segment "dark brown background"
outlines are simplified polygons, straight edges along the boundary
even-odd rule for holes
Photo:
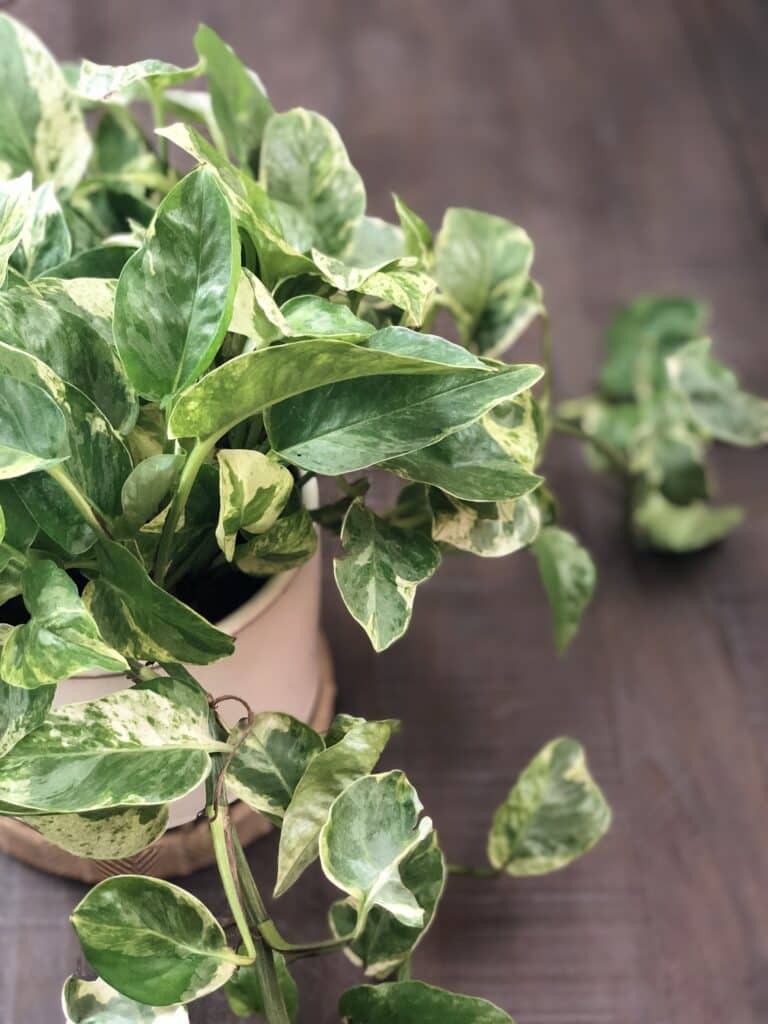
[[[452,560],[419,595],[412,630],[392,651],[376,659],[328,584],[325,619],[335,654],[342,709],[372,716],[401,716],[407,725],[387,761],[405,768],[417,786],[453,860],[482,861],[488,817],[522,763],[548,738],[566,732],[586,742],[594,770],[616,809],[613,832],[592,855],[563,873],[546,879],[493,884],[453,879],[435,927],[415,959],[417,977],[496,1000],[525,1024],[755,1024],[768,1020],[768,809],[766,795],[768,494],[762,453],[718,453],[721,491],[750,511],[746,525],[716,552],[675,562],[631,555],[621,538],[619,504],[610,484],[590,478],[572,441],[561,440],[548,468],[565,501],[566,519],[594,551],[602,577],[596,601],[567,660],[552,655],[547,610],[527,555],[504,561]],[[766,267],[768,8],[757,0],[401,0],[362,3],[338,0],[157,0],[21,0],[3,5],[30,23],[61,56],[122,63],[150,55],[189,63],[193,28],[203,18],[224,34],[265,80],[277,106],[310,105],[334,119],[368,185],[372,212],[391,217],[388,193],[394,189],[435,224],[446,204],[472,205],[511,217],[528,228],[538,244],[537,275],[545,284],[556,325],[556,387],[561,396],[580,394],[594,376],[602,329],[614,303],[645,289],[683,290],[712,300],[718,349],[754,389],[768,394],[765,318]],[[77,945],[66,919],[82,890],[2,860],[0,1018],[9,1024],[53,1024],[60,981],[77,965]],[[357,975],[342,959],[299,964],[304,1022],[332,1022],[337,993]],[[315,877],[287,896],[275,913],[291,937],[320,935],[327,892]],[[259,878],[268,884],[276,844],[270,839],[250,851]],[[230,1021],[221,997],[191,1010],[194,1022]],[[212,871],[194,878],[193,890],[223,910]]]

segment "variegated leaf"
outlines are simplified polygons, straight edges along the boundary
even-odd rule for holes
[[[167,1006],[196,999],[223,986],[236,967],[236,953],[228,948],[224,931],[210,912],[199,900],[180,888],[165,881],[132,875],[124,875],[106,879],[89,892],[74,910],[71,919],[84,953],[90,964],[106,982],[128,997],[149,1005]]]
[[[250,339],[256,348],[266,347],[279,338],[291,336],[293,331],[267,288],[248,268],[241,268],[229,330]]]
[[[405,251],[406,255],[416,258],[422,268],[429,269],[432,263],[433,242],[431,230],[424,220],[397,195],[393,195],[393,199],[404,237]]]
[[[51,707],[55,692],[55,686],[40,687],[32,690],[9,685],[0,679],[0,758],[4,756],[26,735],[42,725]]]
[[[301,295],[289,300],[282,306],[281,311],[291,336],[299,338],[309,338],[326,337],[352,342],[360,341],[376,331],[372,324],[357,317],[348,306],[340,302],[335,302],[313,295]]]
[[[402,228],[377,217],[363,216],[358,223],[355,233],[348,247],[343,254],[345,261],[354,266],[371,267],[380,265],[383,260],[398,260],[407,255]]]
[[[89,981],[72,976],[65,983],[62,993],[62,1008],[68,1024],[189,1024],[189,1017],[184,1006],[154,1007],[136,1002],[121,994],[100,979]]]
[[[254,535],[248,540],[236,546],[234,554],[234,562],[241,571],[249,575],[264,576],[296,568],[310,559],[317,549],[317,533],[311,516],[303,505],[284,514],[264,533]]]
[[[3,375],[0,379],[0,480],[15,478],[64,461],[70,456],[66,422],[62,412],[46,391],[34,384]]]
[[[512,1018],[504,1011],[484,999],[456,994],[418,981],[402,981],[372,986],[368,985],[351,988],[343,994],[339,1003],[339,1013],[347,1024],[431,1024],[514,1024]]]
[[[139,461],[127,478],[122,488],[121,499],[123,514],[122,520],[129,532],[134,532],[157,515],[177,482],[185,461],[185,455],[180,454],[156,454]]]
[[[716,506],[703,501],[693,501],[684,505],[675,504],[658,491],[648,490],[635,497],[632,508],[632,527],[634,537],[639,546],[679,554],[701,550],[720,542],[743,522],[744,510],[737,506]]]
[[[121,859],[133,856],[143,850],[163,834],[167,826],[168,816],[168,805],[120,808],[119,807],[81,813],[17,815],[19,818],[54,845],[76,856],[102,860]]]
[[[541,525],[541,515],[538,503],[529,494],[517,499],[498,503],[464,502],[432,489],[430,497],[433,514],[432,538],[436,541],[482,557],[503,557],[530,545],[537,538]]]
[[[532,547],[553,615],[556,646],[560,653],[565,651],[578,629],[584,612],[592,598],[596,582],[596,569],[589,553],[572,534],[556,526],[548,525],[541,530]]]
[[[274,458],[257,451],[230,449],[222,449],[218,454],[220,501],[219,517],[216,532],[216,539],[227,560],[232,561],[238,536],[240,530],[253,534],[266,534],[275,524],[284,508],[293,488],[293,478],[289,470]]]
[[[158,89],[163,89],[167,86],[179,84],[199,74],[201,69],[197,66],[185,69],[161,60],[148,59],[121,66],[102,65],[86,60],[81,61],[75,90],[78,95],[89,101],[112,101],[119,100],[122,94],[128,93],[129,98],[133,98],[137,86],[144,83]]]
[[[72,252],[72,240],[63,211],[51,182],[45,182],[32,193],[19,245],[12,258],[12,265],[28,279],[39,277],[69,259]]]
[[[0,182],[0,288],[4,285],[11,257],[20,242],[27,219],[31,203],[32,187],[32,175],[27,172],[17,178]]]

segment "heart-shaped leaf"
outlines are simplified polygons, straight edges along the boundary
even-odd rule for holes
[[[62,1008],[68,1024],[190,1024],[186,1009],[181,1006],[159,1008],[136,1002],[122,995],[100,979],[89,981],[72,976],[65,983],[62,994]]]
[[[390,525],[366,508],[360,499],[350,506],[343,523],[341,540],[347,557],[334,560],[334,574],[338,588],[349,611],[366,631],[376,651],[384,650],[404,633],[410,620],[417,585],[435,573],[441,561],[439,549],[427,535]]]
[[[365,189],[361,178],[350,162],[345,148],[334,126],[320,114],[298,108],[281,114],[275,114],[267,121],[263,138],[260,167],[261,180],[269,196],[296,209],[311,227],[313,246],[331,255],[339,255],[350,242],[365,208]]]
[[[148,231],[145,243],[124,266],[117,288],[114,325],[115,341],[127,373],[139,394],[158,402],[178,392],[203,372],[212,362],[230,322],[239,270],[239,242],[236,228],[214,174],[202,167],[183,178],[163,200]]]
[[[64,415],[53,400],[40,386],[3,375],[0,379],[0,480],[18,477],[64,461],[69,457],[70,452]]]
[[[158,806],[120,807],[74,814],[47,814],[18,815],[19,818],[50,842],[76,856],[104,860],[121,859],[133,856],[143,850],[163,834],[167,826],[168,816],[167,804]]]
[[[147,806],[167,803],[191,791],[206,777],[210,769],[209,753],[229,749],[209,735],[207,700],[178,679],[158,678],[89,702],[71,704],[51,711],[42,725],[19,741],[0,763],[0,790],[6,803],[36,811],[55,813],[80,812],[127,806]]]
[[[634,537],[640,546],[673,553],[684,553],[698,551],[718,543],[742,523],[744,518],[744,511],[739,506],[715,506],[703,501],[694,501],[684,505],[678,505],[670,501],[657,491],[650,490],[642,493],[633,501],[632,514],[632,525]]]
[[[129,998],[155,1006],[167,1006],[196,999],[222,986],[235,970],[236,954],[228,948],[224,931],[208,909],[198,899],[176,886],[161,880],[131,875],[124,875],[106,879],[89,892],[74,910],[71,919],[84,953],[90,964],[107,983]]]
[[[512,1018],[502,1010],[484,999],[455,994],[419,981],[400,981],[374,986],[366,985],[353,988],[343,994],[339,1003],[339,1012],[347,1024],[514,1024]]]
[[[29,621],[13,628],[4,642],[0,656],[0,675],[9,685],[31,689],[52,684],[89,669],[100,669],[107,673],[120,673],[128,669],[128,664],[120,653],[107,645],[101,637],[97,625],[83,604],[73,580],[51,560],[32,562],[22,573],[22,589],[24,602],[30,614]]]
[[[326,748],[322,737],[306,724],[284,713],[266,712],[256,716],[244,740],[236,748],[236,752],[227,769],[227,789],[230,796],[241,800],[276,823],[282,820],[295,791],[311,760]],[[234,746],[244,727],[243,722],[233,730],[230,741]]]
[[[232,639],[190,608],[155,584],[139,561],[125,548],[113,542],[101,541],[97,551],[99,574],[87,587],[83,596],[105,639],[128,657],[151,661],[173,661],[206,664],[227,656],[235,650]]]
[[[584,750],[577,741],[561,737],[549,743],[537,754],[521,774],[504,802],[495,813],[488,840],[488,858],[494,867],[516,876],[541,875],[563,868],[592,848],[609,829],[611,817],[610,809],[588,770]]]
[[[596,581],[596,570],[590,555],[572,534],[556,526],[545,526],[531,546],[554,618],[555,637],[557,649],[562,653],[567,647],[578,629],[582,616],[592,597]]]
[[[371,771],[398,723],[391,721],[372,722],[350,719],[339,725],[338,734],[332,735],[333,743],[326,739],[326,749],[312,758],[296,787],[283,819],[280,841],[275,895],[279,896],[288,890],[318,855],[318,839],[333,801],[353,781]]]
[[[373,906],[381,907],[403,924],[412,928],[423,928],[425,913],[412,891],[405,886],[399,867],[433,831],[431,818],[420,818],[422,805],[414,789],[401,771],[392,772],[360,778],[345,789],[334,802],[320,835],[319,852],[322,869],[329,880],[352,897],[357,911],[356,934],[361,934]]]
[[[357,317],[346,304],[335,302],[313,295],[301,295],[289,300],[282,306],[281,311],[290,331],[291,336],[299,338],[311,338],[326,337],[353,342],[359,341],[375,332],[375,326]]]
[[[239,531],[264,535],[274,526],[288,499],[293,488],[293,478],[289,470],[275,459],[256,451],[232,449],[223,449],[218,453],[220,500],[219,518],[216,530],[216,539],[227,560],[232,560]]]

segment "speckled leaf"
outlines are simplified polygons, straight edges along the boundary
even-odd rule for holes
[[[255,534],[265,534],[273,527],[284,508],[293,488],[293,478],[289,470],[274,458],[257,451],[233,449],[223,449],[218,453],[220,500],[219,517],[216,532],[216,539],[227,560],[232,561],[239,531]]]
[[[537,754],[520,775],[503,804],[496,810],[488,839],[488,857],[492,866],[517,877],[545,874],[563,868],[592,848],[607,831],[611,820],[610,808],[589,772],[583,747],[574,739],[560,738],[550,742]]]
[[[537,502],[530,496],[526,495],[516,500],[494,503],[465,502],[433,490],[430,495],[433,514],[432,536],[434,540],[482,557],[503,557],[530,545],[537,537],[541,527],[541,514]]]
[[[28,212],[31,204],[32,180],[30,172],[7,181],[0,181],[0,288],[5,282],[11,257],[20,242],[28,216]]]
[[[119,280],[115,304],[114,330],[116,345],[130,379],[141,396],[158,401],[173,395],[205,370],[213,360],[230,322],[239,271],[240,246],[234,221],[213,173],[202,167],[183,178],[163,200],[148,231],[146,241],[124,267]]]
[[[4,127],[0,141],[0,178],[13,177],[32,170],[36,184],[50,180],[57,189],[72,188],[80,181],[90,158],[91,144],[77,99],[71,92],[57,62],[34,34],[13,18],[2,13],[0,17],[0,122]]]
[[[62,209],[53,186],[50,182],[45,182],[33,192],[19,246],[12,258],[12,265],[27,278],[39,277],[68,259],[72,251],[72,238]]]
[[[691,415],[699,429],[718,440],[742,446],[756,446],[768,442],[768,401],[741,390],[736,374],[710,356],[710,339],[701,339],[688,344],[667,360],[667,368],[674,386],[684,396]]]
[[[401,981],[372,986],[368,985],[360,986],[347,990],[341,997],[339,1004],[339,1012],[346,1024],[514,1024],[513,1019],[501,1009],[484,999],[456,994],[418,981]]]
[[[230,1008],[237,1016],[245,1018],[265,1014],[263,994],[257,970],[251,966],[244,966],[239,968],[226,984],[225,992]],[[298,988],[286,964],[284,956],[279,953],[272,953],[279,986],[282,993],[288,1016],[291,1021],[295,1020],[298,1010]]]
[[[632,510],[632,525],[634,537],[638,545],[672,553],[685,553],[701,550],[719,542],[741,524],[744,518],[744,511],[738,506],[713,506],[704,501],[694,501],[684,505],[674,504],[657,491],[647,491],[634,500]]]
[[[578,629],[582,616],[592,597],[596,581],[596,570],[590,555],[572,534],[556,526],[545,526],[533,544],[532,548],[553,615],[556,646],[561,653],[567,648]]]
[[[263,814],[275,823],[282,820],[298,783],[312,759],[326,748],[323,739],[311,727],[287,714],[272,712],[266,712],[256,716],[254,722],[230,763],[227,772],[227,791],[231,797],[243,800],[253,809]],[[232,732],[230,742],[234,743],[241,733],[244,723],[240,723]]]
[[[53,844],[76,856],[94,859],[123,859],[141,852],[165,832],[168,819],[167,805],[141,807],[113,808],[76,814],[52,814],[19,815],[20,819]]]
[[[360,341],[375,332],[375,326],[355,316],[347,305],[335,302],[313,295],[302,295],[289,300],[280,309],[287,323],[291,336],[301,338],[311,338],[326,337],[353,342]]]
[[[432,576],[440,564],[440,550],[426,535],[390,525],[370,511],[359,499],[351,505],[344,520],[341,537],[346,557],[334,560],[334,574],[339,591],[349,611],[366,631],[375,650],[380,651],[385,649],[406,632],[410,619],[417,585]]]
[[[45,287],[41,293],[34,287],[14,288],[0,295],[0,337],[8,344],[42,360],[63,380],[77,388],[90,398],[118,432],[131,428],[137,409],[136,397],[111,344],[103,335],[102,330],[87,313],[80,313],[71,301],[57,299],[52,290]]]
[[[543,478],[532,473],[515,458],[519,448],[516,441],[511,442],[504,431],[499,430],[493,416],[489,415],[454,433],[431,446],[385,461],[381,467],[413,481],[430,484],[456,497],[473,501],[504,501],[521,497],[537,488]]]
[[[33,285],[36,293],[60,308],[70,309],[88,322],[111,346],[112,342],[112,322],[114,310],[114,299],[117,281],[113,279],[92,277],[58,278],[47,277],[37,279]]]
[[[323,280],[338,290],[347,292],[358,291],[362,292],[364,283],[376,272],[394,268],[407,262],[399,258],[394,260],[387,255],[381,256],[374,264],[361,266],[351,264],[346,258],[342,259],[331,256],[317,249],[313,249],[311,254],[314,265],[314,272],[319,273]]]
[[[122,487],[121,498],[123,513],[123,522],[129,532],[134,532],[157,515],[177,482],[185,461],[184,454],[166,454],[162,453],[149,456],[138,463],[130,473]]]
[[[268,289],[248,268],[241,268],[239,281],[236,292],[231,322],[228,329],[233,332],[244,336],[256,343],[255,347],[266,347],[278,338],[291,336],[293,332]]]
[[[216,368],[180,395],[170,414],[169,428],[173,437],[220,437],[239,422],[297,394],[331,383],[379,374],[459,373],[459,368],[477,369],[483,365],[460,347],[435,336],[424,335],[402,328],[391,327],[374,333],[358,344],[330,339],[297,341],[241,355]]]
[[[210,624],[203,617],[159,587],[150,579],[140,562],[125,548],[113,542],[102,541],[97,550],[99,576],[88,585],[83,596],[105,639],[128,657],[151,661],[173,661],[207,664],[233,653],[234,644],[231,638]]]
[[[497,405],[533,385],[541,376],[541,369],[531,364],[465,373],[407,377],[393,375],[341,382],[308,392],[272,407],[264,418],[272,447],[286,461],[320,474],[336,475],[355,471],[435,443],[448,434],[468,425]]]
[[[465,208],[451,208],[446,213],[435,246],[435,275],[442,291],[456,318],[463,340],[482,353],[502,350],[509,342],[511,334],[519,333],[519,306],[529,280],[529,273],[533,258],[533,245],[526,231],[503,218]]]
[[[128,669],[128,664],[119,652],[108,646],[100,636],[97,625],[83,604],[73,580],[51,560],[39,560],[31,563],[22,573],[22,593],[30,618],[28,622],[14,627],[4,642],[0,656],[0,675],[9,685],[31,689],[50,685],[89,669],[100,669],[107,673],[120,673]]]
[[[11,481],[0,481],[0,518],[2,525],[0,532],[0,604],[21,592],[21,575],[28,561],[27,553],[38,533],[37,525],[17,495]]]
[[[194,41],[197,52],[204,62],[204,70],[209,83],[213,112],[218,126],[236,161],[246,167],[253,163],[258,154],[266,121],[274,111],[258,77],[244,66],[232,49],[209,27],[201,25],[196,34]]]
[[[66,460],[70,453],[65,419],[61,411],[48,393],[37,385],[3,375],[0,379],[0,480],[18,477]]]
[[[43,722],[50,709],[55,691],[55,686],[47,686],[31,690],[9,685],[0,678],[0,758],[7,754],[24,736],[38,728]]]
[[[128,806],[148,806],[166,803],[192,791],[207,775],[210,769],[209,752],[228,750],[227,746],[210,738],[206,698],[193,694],[188,686],[176,680],[159,678],[93,701],[66,705],[50,712],[42,725],[19,741],[0,763],[0,789],[4,802],[40,812],[69,813]]]
[[[311,226],[314,247],[333,256],[341,254],[351,240],[365,209],[365,189],[361,178],[350,162],[345,147],[334,126],[319,114],[299,108],[284,113],[272,115],[264,130],[260,168],[261,180],[269,196],[296,208]]]
[[[297,786],[283,818],[280,840],[275,896],[280,896],[289,889],[318,855],[318,839],[334,800],[350,784],[372,770],[398,723],[393,721],[368,722],[352,720],[345,723],[343,734],[312,759]]]
[[[312,520],[307,510],[303,506],[282,516],[264,533],[255,535],[235,548],[234,561],[241,571],[251,575],[269,575],[298,567],[314,555],[317,548],[317,534]]]
[[[319,839],[319,852],[322,869],[329,880],[352,897],[357,909],[356,933],[360,934],[365,926],[369,912],[375,906],[382,907],[408,927],[423,927],[425,915],[413,892],[404,885],[399,867],[433,831],[431,818],[420,818],[423,807],[414,789],[402,772],[394,771],[359,779],[346,788],[333,803]]]
[[[62,994],[62,1007],[67,1024],[190,1024],[186,1009],[180,1005],[163,1008],[153,1007],[131,1000],[117,992],[100,979],[89,981],[71,976],[65,983]]]
[[[414,926],[405,925],[387,910],[377,905],[371,908],[362,931],[345,949],[350,959],[363,968],[368,976],[384,978],[390,975],[407,961],[431,924],[444,888],[446,873],[444,861],[434,831],[421,841],[401,863],[399,869],[403,885],[412,893],[425,916],[422,924]],[[357,912],[355,902],[352,898],[333,904],[330,914],[330,921],[333,932],[339,937],[347,936],[355,932],[357,925]]]
[[[412,268],[397,267],[376,272],[366,279],[358,289],[364,294],[378,299],[388,305],[392,305],[403,311],[402,321],[406,326],[417,327],[422,324],[425,318],[429,302],[436,288],[435,282],[430,276]]]
[[[234,971],[236,954],[228,948],[224,931],[208,909],[189,893],[165,881],[132,875],[125,875],[107,879],[90,891],[74,910],[71,919],[84,953],[90,964],[106,982],[128,997],[151,1005],[166,1006],[196,999],[222,986]]]
[[[417,214],[398,195],[393,195],[395,207],[403,232],[406,255],[417,258],[421,267],[430,268],[432,261],[433,245],[432,232],[424,220]]]
[[[378,266],[384,261],[395,261],[406,255],[404,235],[401,228],[380,218],[371,216],[363,216],[358,223],[353,238],[344,253],[344,260],[353,266],[366,267]]]
[[[102,65],[84,59],[81,63],[75,90],[78,95],[90,101],[108,101],[119,99],[121,94],[127,92],[132,98],[138,85],[145,83],[159,89],[185,81],[199,74],[200,70],[197,66],[185,69],[161,60],[148,59],[121,66]]]

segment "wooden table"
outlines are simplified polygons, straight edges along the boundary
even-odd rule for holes
[[[548,615],[528,556],[501,561],[451,560],[418,596],[412,630],[392,651],[376,659],[327,582],[326,624],[335,652],[341,708],[352,713],[401,717],[406,724],[385,762],[403,767],[417,786],[451,859],[481,861],[489,815],[526,759],[548,738],[565,732],[581,739],[616,812],[613,832],[592,855],[557,876],[520,882],[451,881],[439,920],[415,959],[418,978],[494,999],[526,1024],[763,1024],[768,1017],[768,692],[764,670],[768,657],[768,501],[764,453],[719,453],[721,492],[748,507],[748,521],[723,547],[677,562],[633,555],[622,540],[620,506],[610,484],[587,474],[575,443],[562,439],[547,468],[564,500],[565,520],[592,548],[600,569],[600,589],[581,635],[565,661],[553,656]],[[227,36],[264,78],[278,107],[312,105],[336,121],[368,186],[372,212],[391,217],[388,193],[393,189],[435,224],[447,204],[472,205],[511,217],[527,227],[538,244],[537,273],[547,290],[556,328],[556,389],[561,397],[582,393],[593,379],[604,325],[614,303],[643,290],[681,290],[713,301],[717,347],[753,389],[768,395],[765,256],[768,191],[768,9],[756,0],[371,0],[361,3],[326,0],[169,0],[155,4],[107,0],[29,0],[3,5],[31,23],[62,56],[120,63],[150,55],[188,63],[194,26],[203,18]],[[54,1024],[60,981],[77,965],[78,949],[66,919],[82,889],[2,860],[0,867],[0,1019],[8,1024]],[[336,995],[358,976],[340,957],[299,964],[303,1022],[334,1022]],[[322,934],[328,889],[313,874],[274,911],[287,935]],[[195,1023],[232,1021],[221,997],[191,1010]],[[253,847],[249,857],[268,888],[275,841]],[[194,877],[191,889],[223,911],[213,871]],[[518,350],[525,360],[536,356],[527,340]]]

